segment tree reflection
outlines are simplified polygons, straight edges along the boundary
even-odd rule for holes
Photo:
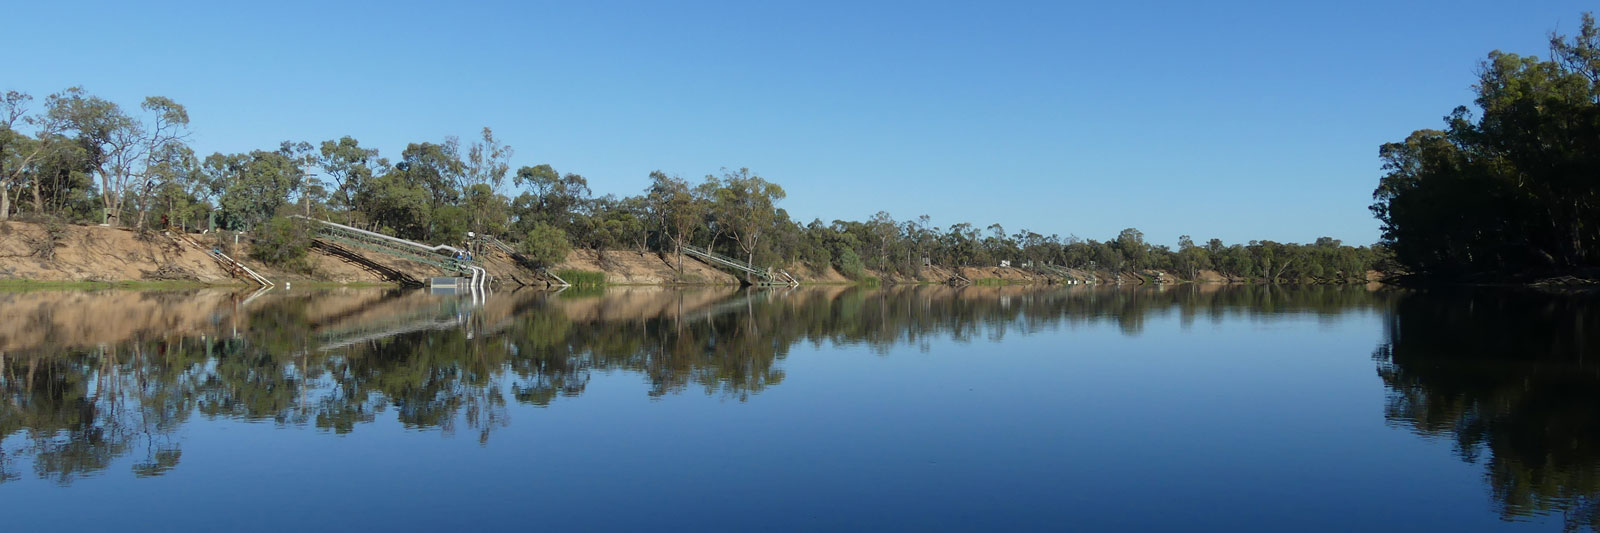
[[[1600,383],[1594,335],[1600,334],[1599,300],[1591,296],[1554,297],[1536,293],[1501,291],[1469,291],[1412,295],[1398,302],[1387,326],[1387,341],[1375,351],[1378,371],[1389,390],[1386,418],[1425,436],[1451,438],[1461,459],[1485,465],[1486,479],[1503,519],[1556,513],[1562,514],[1568,528],[1600,528]]]
[[[741,402],[785,380],[781,362],[795,345],[863,345],[882,355],[897,345],[926,345],[936,337],[965,342],[1106,322],[1131,335],[1140,333],[1147,315],[1178,313],[1186,324],[1200,317],[1269,317],[1283,312],[1330,313],[1385,307],[1387,297],[1357,289],[1316,287],[1287,291],[1271,287],[1180,287],[1163,290],[988,288],[916,286],[886,289],[833,287],[782,291],[610,293],[572,296],[532,292],[500,296],[493,310],[417,293],[290,293],[261,298],[246,306],[240,298],[220,299],[214,329],[196,335],[192,328],[163,336],[157,326],[140,327],[122,343],[73,348],[58,331],[40,331],[39,339],[54,339],[32,351],[0,353],[0,483],[22,479],[18,464],[26,461],[35,477],[65,483],[109,469],[118,457],[129,457],[136,476],[158,476],[179,466],[182,453],[175,432],[192,416],[312,427],[337,434],[349,433],[387,413],[406,427],[447,432],[470,431],[486,444],[495,429],[509,424],[508,403],[544,406],[584,393],[594,372],[629,372],[643,377],[652,398],[691,391]],[[53,325],[60,321],[38,320],[38,328],[86,328],[94,324]]]

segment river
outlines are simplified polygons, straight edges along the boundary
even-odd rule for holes
[[[0,505],[8,531],[143,530],[535,529],[720,530],[1421,530],[1438,531],[1594,529],[1600,522],[1600,351],[1600,311],[1593,297],[1492,289],[1425,292],[1360,288],[1179,285],[1171,287],[808,287],[774,290],[619,288],[597,291],[495,293],[481,305],[456,297],[390,289],[133,291],[0,293]]]

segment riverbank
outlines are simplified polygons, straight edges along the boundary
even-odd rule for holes
[[[230,255],[274,282],[312,286],[393,284],[396,272],[415,283],[440,274],[435,267],[389,256],[350,250],[363,259],[359,263],[314,247],[301,266],[292,269],[268,266],[249,258],[249,242],[199,233],[181,235],[99,226],[65,225],[52,226],[23,222],[0,222],[0,290],[134,288],[175,288],[205,286],[254,285],[252,281],[237,277],[207,253],[214,249]],[[926,266],[913,273],[866,270],[850,277],[831,267],[819,269],[793,263],[782,268],[805,285],[877,285],[947,283],[986,285],[1074,284],[1250,283],[1204,269],[1190,279],[1168,270],[1111,272],[1056,268],[1047,273],[1029,269],[993,266]],[[605,285],[704,286],[738,286],[740,277],[689,256],[638,250],[574,250],[560,263],[548,269],[552,272],[581,272]],[[545,276],[519,266],[508,257],[484,257],[489,272],[505,284],[544,286]]]
[[[216,235],[195,233],[179,236],[164,232],[140,233],[130,229],[99,226],[69,225],[50,226],[24,222],[0,222],[0,285],[12,288],[92,288],[108,286],[129,287],[255,285],[253,281],[237,277],[210,256],[209,250],[216,249],[229,254],[275,282],[339,284],[382,284],[390,281],[361,267],[324,253],[309,253],[303,267],[294,269],[275,268],[250,260],[248,242],[219,241]],[[434,275],[424,266],[396,260],[398,269],[414,276]]]

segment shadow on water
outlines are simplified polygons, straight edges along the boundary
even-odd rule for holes
[[[0,328],[0,484],[30,475],[63,484],[104,471],[126,457],[137,476],[157,476],[180,466],[179,428],[206,420],[258,421],[343,435],[384,417],[414,429],[472,435],[486,444],[513,404],[555,408],[561,398],[582,395],[596,372],[627,372],[643,377],[642,395],[657,397],[693,391],[741,402],[785,381],[782,362],[796,345],[859,346],[881,355],[938,341],[997,342],[1010,336],[1089,326],[1112,326],[1126,335],[1139,336],[1153,317],[1175,319],[1178,324],[1305,317],[1333,320],[1346,313],[1381,313],[1388,318],[1385,339],[1373,355],[1389,395],[1385,416],[1390,423],[1430,438],[1450,438],[1463,460],[1482,464],[1499,512],[1506,518],[1561,513],[1570,527],[1596,526],[1596,495],[1600,493],[1600,373],[1589,334],[1600,330],[1594,299],[1501,291],[1413,294],[1333,287],[1182,286],[1158,289],[913,286],[888,288],[822,287],[771,290],[622,288],[579,294],[524,292],[497,295],[482,307],[418,291],[352,289],[255,295],[223,291],[0,294],[0,316],[23,317]]]
[[[1390,422],[1429,438],[1450,438],[1463,461],[1482,464],[1498,511],[1505,520],[1560,513],[1569,529],[1600,528],[1600,426],[1600,337],[1600,299],[1591,296],[1556,296],[1525,291],[1477,290],[1409,295],[1397,302],[1386,327],[1386,340],[1373,354],[1389,394],[1385,416]]]

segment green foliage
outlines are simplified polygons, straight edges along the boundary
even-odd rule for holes
[[[465,207],[457,205],[443,205],[432,210],[431,227],[428,236],[421,239],[432,242],[447,243],[464,243],[470,230],[472,214]]]
[[[492,235],[504,235],[509,231],[510,209],[509,201],[505,196],[495,193],[489,184],[477,184],[467,188],[464,199],[465,208],[471,215],[471,230],[479,234]]]
[[[403,174],[391,173],[374,179],[354,197],[365,220],[374,227],[396,236],[411,239],[425,239],[430,225],[431,209],[428,203],[428,193],[424,188],[408,183]]]
[[[1382,223],[1384,243],[1404,270],[1437,278],[1571,272],[1600,267],[1600,183],[1594,179],[1600,172],[1600,36],[1594,18],[1586,13],[1577,37],[1553,36],[1551,42],[1552,59],[1546,60],[1495,51],[1482,63],[1475,102],[1482,115],[1475,119],[1466,107],[1459,107],[1447,118],[1445,130],[1417,130],[1401,142],[1384,144],[1379,151],[1386,173],[1375,190],[1372,211]]]
[[[845,247],[841,249],[836,261],[835,266],[841,274],[850,279],[857,280],[862,278],[865,270],[865,266],[860,258],[852,248]]]
[[[402,153],[401,160],[395,166],[394,171],[409,185],[420,187],[427,191],[431,208],[437,208],[457,201],[461,192],[459,186],[465,177],[466,165],[459,157],[459,142],[453,137],[440,144],[423,142],[410,144]]]
[[[543,223],[534,223],[523,237],[519,245],[520,252],[526,256],[538,266],[545,267],[557,264],[564,260],[570,251],[571,247],[563,231],[551,225]]]
[[[661,171],[655,171],[650,174],[651,184],[647,191],[645,202],[650,212],[654,213],[667,237],[671,240],[674,247],[686,244],[688,236],[701,224],[706,208],[705,203],[699,199],[686,181],[675,177],[669,177]]]
[[[286,152],[257,150],[246,154],[214,154],[206,158],[202,168],[213,189],[223,191],[219,199],[219,220],[222,227],[234,230],[249,230],[275,216],[289,204],[290,195],[298,191],[304,180],[304,167]]]
[[[586,288],[599,287],[605,285],[606,281],[606,275],[602,272],[587,271],[574,269],[566,269],[555,272],[560,277],[575,288]]]
[[[733,240],[746,259],[747,263],[751,263],[763,236],[777,221],[775,203],[786,196],[785,191],[779,186],[751,173],[746,167],[734,171],[724,169],[723,177],[708,176],[701,186],[705,196],[711,199],[710,209],[719,232],[727,233]]]
[[[257,228],[250,250],[250,256],[266,264],[283,267],[304,267],[304,259],[313,239],[312,231],[303,220],[280,217],[269,220]]]
[[[329,140],[321,143],[319,156],[316,161],[323,171],[335,183],[331,195],[338,201],[341,208],[354,209],[357,205],[354,198],[368,187],[368,182],[374,175],[381,175],[387,172],[388,161],[378,157],[378,150],[364,148],[353,138],[346,136],[336,140]]]

